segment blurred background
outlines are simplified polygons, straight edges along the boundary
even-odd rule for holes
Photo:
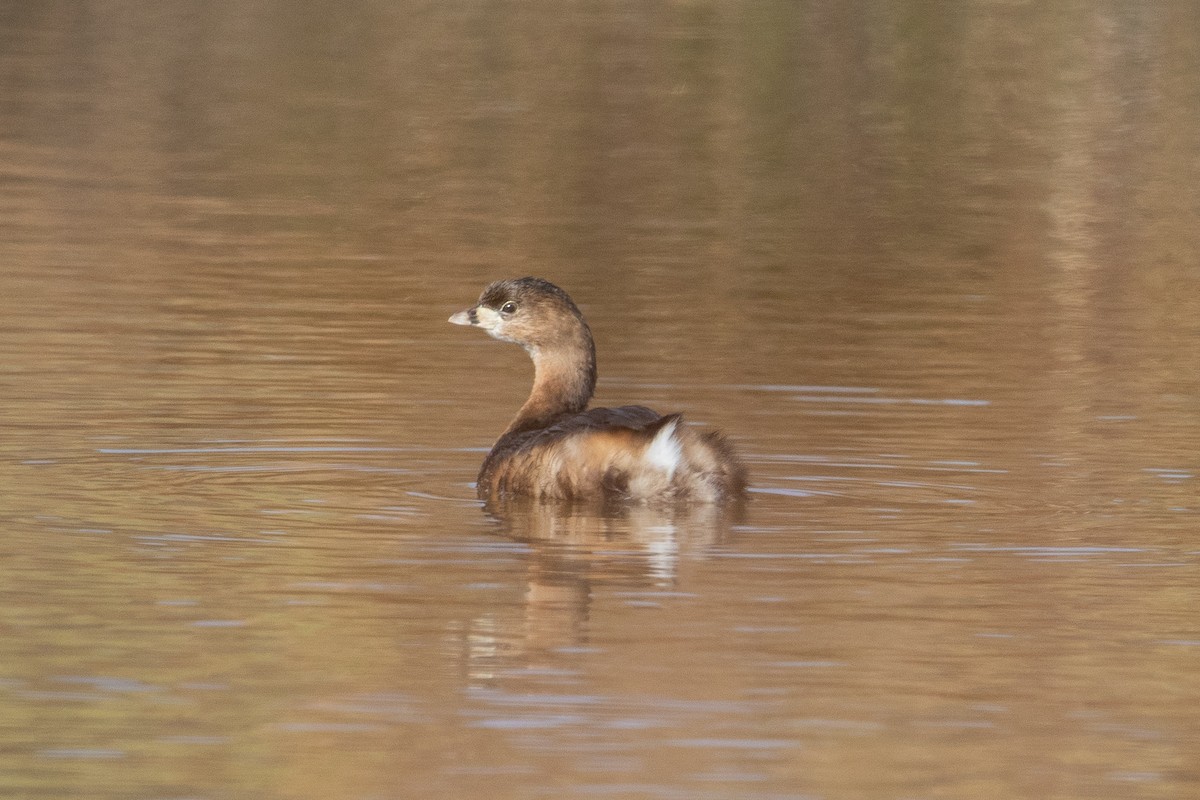
[[[1196,541],[1200,452],[1200,9],[1188,3],[867,2],[165,2],[147,3],[0,1],[0,795],[35,798],[586,798],[1185,798],[1200,795],[1200,544]],[[601,404],[644,403],[729,432],[752,468],[752,500],[741,516],[714,509],[485,513],[474,499],[474,470],[525,397],[532,371],[522,351],[445,322],[494,278],[545,276],[573,294],[597,334]]]

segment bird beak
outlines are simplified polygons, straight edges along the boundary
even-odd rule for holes
[[[498,312],[486,306],[477,305],[471,308],[459,312],[450,317],[448,321],[454,324],[479,327],[495,337],[497,329],[501,324],[502,320]]]

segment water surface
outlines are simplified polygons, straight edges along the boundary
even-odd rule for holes
[[[160,3],[152,10],[30,2],[0,12],[0,795],[15,797],[170,798],[1188,798],[1200,795],[1200,483],[1200,16],[1162,6],[966,3],[946,13],[881,3],[421,5],[362,3]],[[541,274],[571,291],[598,336],[601,404],[642,403],[729,431],[752,468],[752,499],[742,514],[704,508],[606,513],[518,507],[488,514],[473,497],[474,470],[527,392],[531,371],[521,351],[444,323],[492,278]]]

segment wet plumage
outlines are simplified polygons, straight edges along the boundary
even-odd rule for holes
[[[717,432],[702,433],[684,425],[679,414],[663,416],[643,406],[585,409],[596,384],[596,363],[593,339],[584,318],[568,295],[555,285],[535,277],[498,281],[485,288],[477,304],[450,317],[452,323],[480,327],[497,339],[518,343],[528,351],[536,367],[532,394],[483,462],[477,484],[479,496],[487,500],[517,495],[560,500],[615,499],[647,500],[670,499],[716,502],[741,497],[745,484],[745,471],[726,439]]]

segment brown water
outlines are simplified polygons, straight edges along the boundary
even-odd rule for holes
[[[8,3],[0,20],[0,797],[165,800],[400,798],[1197,798],[1200,785],[1200,11],[1170,4],[969,2],[941,8],[874,3],[465,4],[237,3]],[[494,520],[475,501],[471,482],[482,455],[523,399],[531,373],[523,352],[444,322],[493,278],[531,273],[554,279],[575,295],[598,334],[602,403],[643,402],[731,432],[753,469],[753,501],[740,519],[705,509],[600,516],[525,509]]]

